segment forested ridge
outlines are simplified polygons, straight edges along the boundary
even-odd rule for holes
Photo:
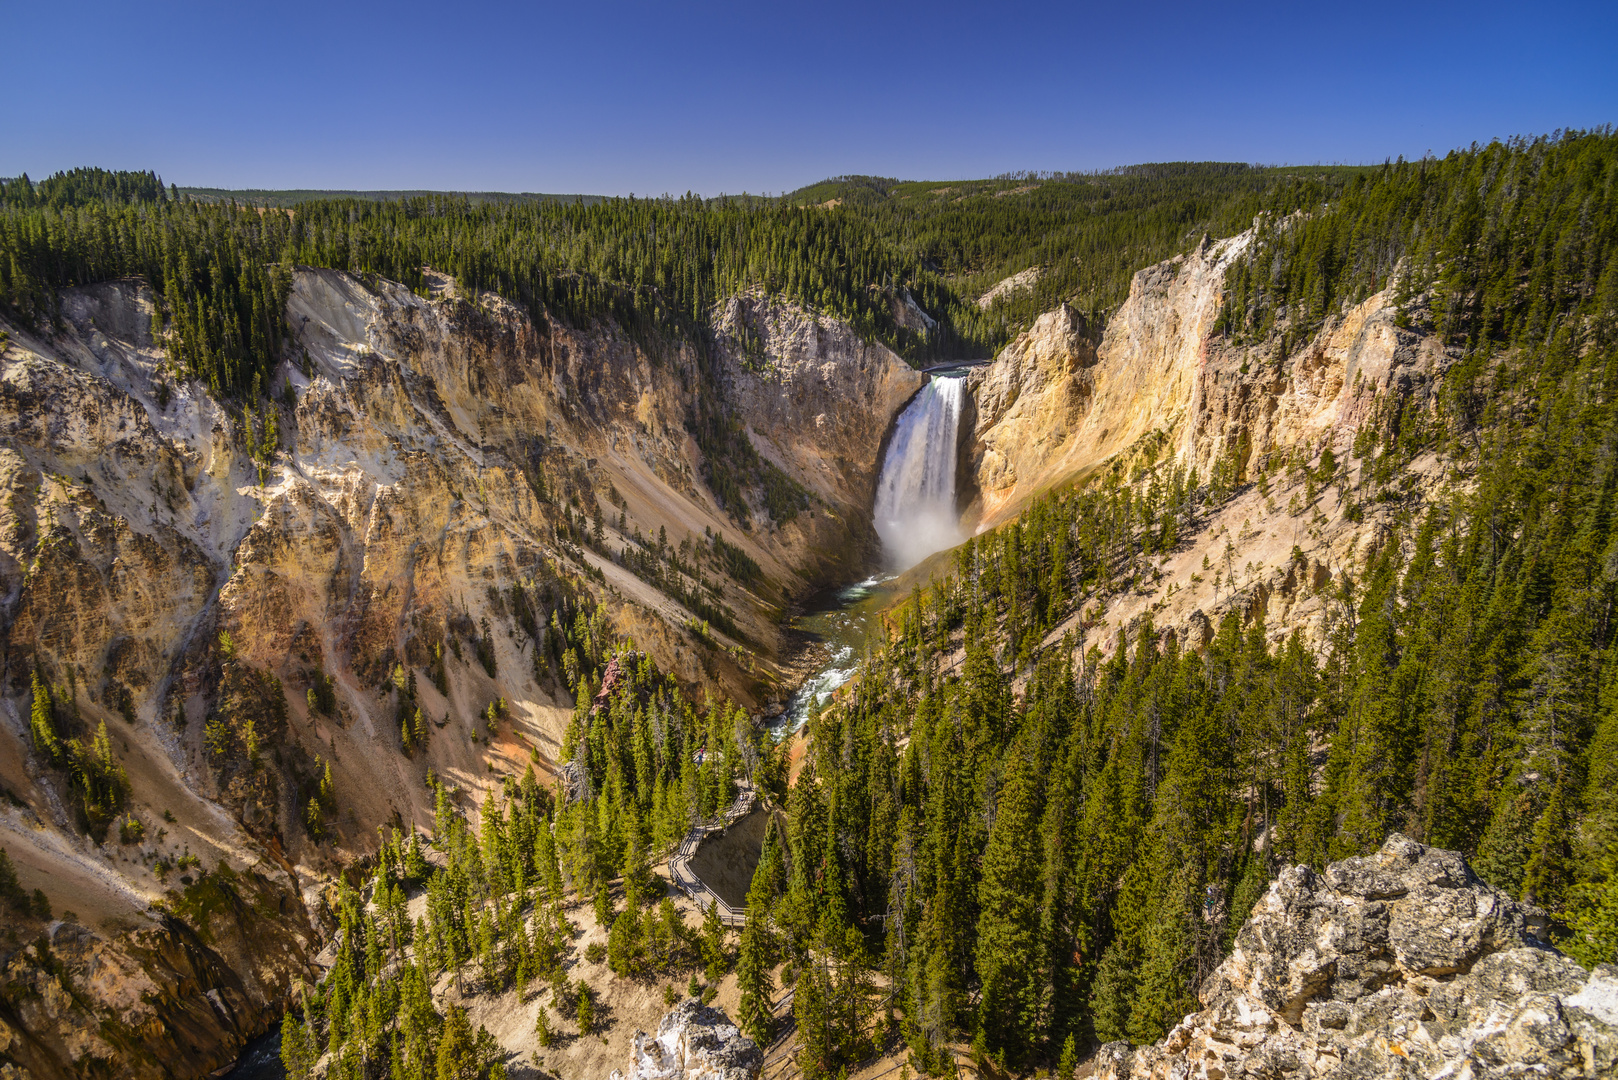
[[[868,216],[909,257],[946,277],[957,293],[943,314],[964,339],[998,348],[1040,315],[1064,302],[1084,312],[1097,333],[1125,298],[1135,271],[1191,248],[1203,235],[1228,236],[1247,228],[1273,187],[1294,187],[1306,178],[1318,186],[1340,184],[1355,168],[1270,169],[1234,163],[1184,162],[1125,167],[1100,173],[1060,174],[1015,174],[993,180],[940,183],[907,182],[871,177],[849,177],[823,182],[785,196],[788,201],[808,205],[836,205],[836,212]],[[999,298],[985,311],[973,301],[1001,279],[1032,267],[1040,271],[1034,285]]]
[[[1475,352],[1542,344],[1567,319],[1607,318],[1618,305],[1618,217],[1613,208],[1613,136],[1610,129],[1494,143],[1436,160],[1391,163],[1344,179],[1325,174],[1268,194],[1253,245],[1227,276],[1228,292],[1219,327],[1240,339],[1263,339],[1283,325],[1293,340],[1318,328],[1327,314],[1389,285],[1403,260],[1400,303],[1423,291],[1431,292],[1433,328],[1449,342]]]
[[[262,393],[288,339],[282,310],[294,265],[374,273],[421,289],[425,267],[452,274],[464,293],[490,289],[527,308],[536,320],[612,318],[649,345],[678,340],[708,345],[708,321],[716,302],[754,288],[825,313],[917,363],[988,355],[1048,308],[1065,301],[1088,311],[1098,327],[1124,297],[1133,271],[1188,247],[1205,233],[1221,235],[1245,228],[1266,191],[1278,184],[1336,183],[1347,170],[1276,170],[1194,163],[1136,167],[1107,174],[947,186],[940,197],[925,185],[846,181],[816,186],[832,192],[880,190],[885,197],[826,207],[809,203],[800,192],[780,199],[671,197],[590,201],[431,194],[383,198],[244,199],[240,204],[212,191],[188,195],[148,174],[79,169],[33,184],[26,176],[0,183],[0,303],[20,318],[55,318],[57,288],[139,274],[162,294],[169,352],[181,369],[230,398]],[[981,311],[972,298],[1000,277],[1030,264],[1047,268],[1037,285]],[[896,313],[908,297],[939,323],[932,330],[914,330]]]
[[[450,195],[461,197],[473,203],[528,203],[554,201],[592,203],[602,201],[603,196],[583,194],[518,193],[496,192],[448,192],[432,190],[268,189],[227,189],[203,187],[177,187],[179,195],[206,202],[227,203],[234,202],[254,207],[290,208],[309,201],[341,199],[348,200],[383,201]]]

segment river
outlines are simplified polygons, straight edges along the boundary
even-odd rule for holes
[[[816,649],[824,649],[825,655],[820,665],[796,690],[781,716],[769,721],[768,728],[777,741],[789,737],[802,728],[813,708],[826,702],[852,675],[865,653],[872,633],[879,625],[879,613],[892,599],[891,583],[895,575],[886,574],[871,577],[856,583],[825,593],[809,602],[807,611],[790,622],[790,628],[806,636]]]
[[[280,1055],[280,1027],[277,1023],[265,1034],[247,1044],[238,1060],[228,1073],[224,1074],[223,1080],[285,1080],[287,1074]]]

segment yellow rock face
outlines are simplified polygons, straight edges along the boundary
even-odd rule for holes
[[[780,615],[789,596],[838,575],[872,543],[868,512],[885,430],[923,378],[885,349],[863,345],[846,327],[749,297],[724,315],[756,324],[760,343],[744,353],[724,334],[711,361],[678,344],[650,353],[614,327],[535,320],[497,297],[458,298],[444,281],[429,300],[388,282],[300,269],[287,306],[296,345],[247,414],[176,378],[150,334],[152,297],[140,282],[113,282],[64,294],[65,331],[48,337],[16,326],[0,363],[0,682],[0,780],[24,805],[0,809],[0,837],[28,889],[40,887],[83,928],[88,1009],[40,990],[40,1016],[24,1021],[58,1063],[105,1055],[98,1026],[114,1016],[161,1060],[168,1028],[198,1048],[181,1072],[204,1072],[225,1063],[300,974],[322,935],[320,886],[339,865],[373,848],[379,822],[430,822],[426,768],[479,799],[505,776],[553,765],[572,700],[534,661],[537,642],[515,615],[515,589],[527,589],[540,635],[547,632],[546,583],[572,590],[695,691],[708,686],[753,705],[771,694]],[[73,818],[61,777],[26,745],[29,684],[40,669],[85,736],[105,722],[145,835],[94,843]],[[700,641],[692,612],[612,559],[637,533],[678,545],[718,533],[763,567],[764,580],[745,587],[708,566],[705,570],[751,648],[720,633]],[[810,494],[808,509],[779,524],[766,512],[760,484],[740,492],[746,508],[719,506],[703,481],[706,463],[688,428],[698,396],[717,384],[762,457]],[[253,904],[294,925],[258,941],[252,925],[182,906],[180,930],[164,930],[155,903],[201,887],[219,865],[253,886]],[[432,737],[413,757],[402,754],[390,679],[413,670]],[[341,794],[326,846],[309,843],[300,818],[317,757]],[[221,710],[254,720],[259,766],[215,755],[207,733]],[[580,520],[602,519],[603,553],[558,540],[564,509]],[[471,739],[477,714],[502,697],[512,716],[495,738]],[[304,695],[322,671],[335,679],[332,715],[311,714]],[[162,987],[158,1024],[140,1006],[147,984]],[[440,648],[447,676],[441,693],[427,674]],[[173,974],[190,946],[207,970]],[[473,657],[472,641],[486,643],[494,673]]]
[[[1073,631],[1079,639],[1111,649],[1118,632],[1151,617],[1158,628],[1204,642],[1223,613],[1234,610],[1250,621],[1263,616],[1272,639],[1295,629],[1318,641],[1329,617],[1329,587],[1343,572],[1355,572],[1391,535],[1391,512],[1381,504],[1350,509],[1338,489],[1306,483],[1296,468],[1280,473],[1277,462],[1314,462],[1328,446],[1349,471],[1364,467],[1348,460],[1357,432],[1381,411],[1411,403],[1418,413],[1430,410],[1449,360],[1436,340],[1397,324],[1390,288],[1329,319],[1312,337],[1282,356],[1276,342],[1237,346],[1212,335],[1223,298],[1224,271],[1248,248],[1248,233],[1140,271],[1097,344],[1080,316],[1064,308],[1045,315],[969,378],[975,407],[970,436],[962,429],[963,528],[980,532],[1011,519],[1035,496],[1110,469],[1127,481],[1136,466],[1164,463],[1206,481],[1222,466],[1248,484],[1231,499],[1201,515],[1196,533],[1162,556],[1148,577],[1110,597],[1104,616],[1076,615],[1052,634],[1048,644]],[[1420,457],[1407,469],[1411,497],[1421,498],[1441,480],[1434,460]]]

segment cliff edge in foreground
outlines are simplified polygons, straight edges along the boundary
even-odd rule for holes
[[[1203,1011],[1188,1016],[1159,1043],[1131,1051],[1123,1042],[1103,1046],[1095,1074],[1101,1080],[1232,1080],[1236,1078],[1360,1078],[1611,1077],[1618,1073],[1618,966],[1600,965],[1591,973],[1547,944],[1546,915],[1481,882],[1459,854],[1427,847],[1394,833],[1376,854],[1331,864],[1322,875],[1300,865],[1282,873],[1239,933],[1232,953],[1200,990]]]

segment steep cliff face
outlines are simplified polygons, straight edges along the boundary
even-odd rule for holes
[[[1327,587],[1386,541],[1394,514],[1386,504],[1356,505],[1347,492],[1356,476],[1368,474],[1369,462],[1350,460],[1361,427],[1390,433],[1400,420],[1427,414],[1452,359],[1431,336],[1399,325],[1391,287],[1332,317],[1300,346],[1287,348],[1284,337],[1240,346],[1214,336],[1225,271],[1251,241],[1245,232],[1137,273],[1129,297],[1096,343],[1080,315],[1065,308],[1045,314],[990,364],[969,375],[976,415],[962,451],[963,523],[979,532],[1013,518],[1035,495],[1107,471],[1126,482],[1152,466],[1221,481],[1235,494],[1200,514],[1197,527],[1149,575],[1110,597],[1104,620],[1073,617],[1048,640],[1100,623],[1097,642],[1108,648],[1114,631],[1149,616],[1200,645],[1227,609],[1266,617],[1272,636],[1299,629],[1318,640],[1330,615]],[[1422,499],[1439,484],[1441,471],[1431,458],[1419,458],[1404,470],[1404,497]],[[1309,471],[1328,447],[1343,467],[1331,485]]]
[[[1251,235],[1245,233],[1138,272],[1129,295],[1094,346],[1082,318],[1066,307],[1046,314],[970,379],[977,407],[968,467],[981,497],[967,514],[981,528],[1003,521],[1039,492],[1082,475],[1155,435],[1176,460],[1208,476],[1222,455],[1241,449],[1243,465],[1298,446],[1344,450],[1379,398],[1425,402],[1449,361],[1435,340],[1397,325],[1389,288],[1328,321],[1314,337],[1284,355],[1276,342],[1253,346],[1231,345],[1211,334],[1222,303],[1224,271],[1247,250]]]
[[[1098,346],[1091,346],[1082,318],[1066,308],[1047,314],[1005,348],[992,364],[970,375],[978,406],[970,465],[982,502],[968,514],[985,527],[1008,518],[1033,495],[1095,467],[1153,430],[1175,431],[1187,418],[1205,355],[1208,335],[1218,314],[1225,268],[1246,249],[1250,236],[1245,233],[1136,273],[1129,297],[1110,322]]]
[[[16,940],[5,947],[0,974],[0,1053],[28,1072],[3,1075],[47,1078],[91,1075],[126,1076],[153,1080],[206,1074],[235,1060],[245,1042],[276,1021],[296,981],[315,974],[309,962],[316,936],[288,876],[278,871],[236,873],[225,864],[175,895],[173,914],[157,909],[128,915],[96,930],[71,919],[11,924]],[[57,889],[65,901],[78,903],[77,895]]]
[[[885,350],[866,348],[845,328],[748,300],[748,317],[765,330],[760,365],[720,348],[723,405],[785,477],[813,494],[807,510],[775,521],[755,487],[722,509],[704,482],[706,462],[688,427],[705,379],[689,346],[648,352],[615,328],[534,321],[496,296],[457,297],[444,279],[426,297],[379,279],[300,269],[287,306],[297,345],[254,408],[226,407],[174,374],[151,335],[152,297],[136,280],[68,291],[60,332],[15,327],[0,363],[0,738],[0,780],[10,798],[0,832],[26,892],[42,887],[62,921],[38,918],[48,949],[27,926],[1,947],[10,1002],[72,1000],[72,1007],[16,1007],[1,1017],[3,1053],[44,1077],[106,1061],[167,1060],[175,1076],[216,1069],[268,1021],[320,942],[323,889],[336,869],[373,848],[379,823],[431,821],[427,768],[474,800],[529,764],[552,768],[571,703],[554,614],[598,617],[592,636],[628,634],[678,678],[753,702],[772,694],[781,604],[863,552],[881,435],[920,377]],[[128,789],[115,823],[89,818],[67,775],[39,752],[29,721],[35,678],[51,686],[59,735],[88,742],[103,723]],[[100,997],[81,971],[50,958],[78,942],[130,976]],[[744,581],[724,573],[715,535],[762,568]],[[617,555],[630,548],[673,568],[638,575]],[[420,737],[406,754],[400,726],[418,709]],[[733,621],[705,636],[695,629],[712,609]],[[335,797],[317,785],[329,766]],[[507,715],[483,718],[498,699]]]
[[[1078,440],[1095,398],[1097,353],[1082,317],[1066,305],[1041,317],[1002,351],[993,364],[967,375],[972,404],[970,435],[963,427],[960,448],[959,486],[969,519],[977,518],[985,527],[1009,516],[1032,494],[1084,466],[1069,462],[1075,454],[1099,453]]]
[[[1434,337],[1399,325],[1390,287],[1331,319],[1300,348],[1284,354],[1273,344],[1207,347],[1194,383],[1185,421],[1178,428],[1177,457],[1209,476],[1223,455],[1231,455],[1238,469],[1255,470],[1269,457],[1302,447],[1313,455],[1329,446],[1339,458],[1347,454],[1360,427],[1372,421],[1378,407],[1391,417],[1410,405],[1419,413],[1431,407],[1438,384],[1453,360]]]
[[[880,468],[881,446],[894,417],[927,380],[883,346],[863,343],[848,326],[791,306],[768,303],[757,297],[737,297],[727,303],[718,320],[729,382],[748,425],[748,433],[762,453],[834,507],[871,507]]]
[[[1239,932],[1232,953],[1204,984],[1199,997],[1204,1010],[1187,1017],[1158,1044],[1133,1050],[1119,1042],[1102,1048],[1096,1073],[1100,1080],[1222,1080],[1240,1077],[1368,1077],[1611,1076],[1618,1067],[1618,968],[1603,964],[1591,973],[1545,944],[1549,927],[1545,915],[1480,882],[1459,854],[1426,847],[1395,834],[1372,856],[1335,862],[1319,875],[1300,865],[1282,873]]]

